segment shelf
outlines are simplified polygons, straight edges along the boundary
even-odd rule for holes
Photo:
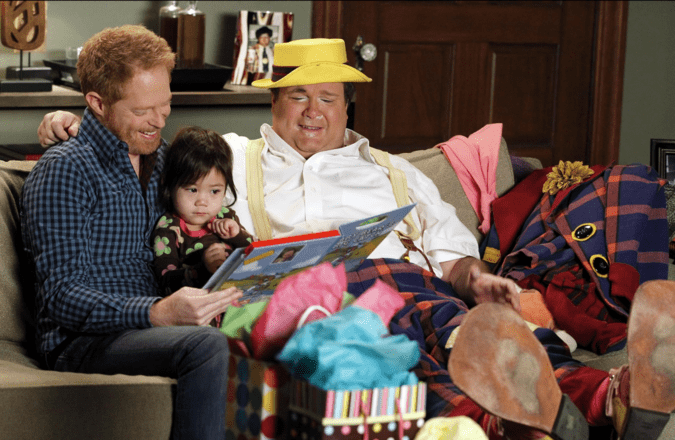
[[[226,84],[222,91],[173,92],[172,107],[206,106],[262,105],[271,105],[270,92],[264,89],[260,89],[250,86],[245,86]],[[0,109],[27,108],[55,108],[62,109],[72,107],[84,108],[86,103],[82,93],[64,86],[54,85],[51,92],[17,93],[0,93]]]

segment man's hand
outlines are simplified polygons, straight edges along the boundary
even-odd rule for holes
[[[76,115],[72,113],[63,111],[57,111],[48,113],[44,116],[43,120],[38,128],[38,136],[40,144],[45,148],[59,142],[67,140],[71,137],[76,136],[79,130],[80,118]]]
[[[214,273],[227,258],[231,249],[229,246],[223,243],[214,243],[205,250],[203,254],[202,259],[207,269],[210,273]]]
[[[240,232],[240,228],[236,221],[229,218],[223,219],[215,219],[209,224],[209,228],[223,239],[226,239],[234,237]]]
[[[193,325],[206,326],[217,316],[226,311],[230,304],[242,296],[242,291],[234,287],[225,290],[209,293],[205,290],[189,287],[184,287],[152,305],[150,312],[150,321],[154,327],[162,326]]]
[[[487,273],[481,271],[477,266],[473,266],[469,274],[470,279],[469,284],[471,289],[474,293],[474,299],[476,304],[487,302],[495,302],[510,305],[519,313],[521,312],[520,297],[516,284],[513,280]]]
[[[441,263],[444,273],[443,279],[451,284],[456,293],[470,307],[486,302],[495,302],[509,304],[520,314],[521,310],[518,289],[513,280],[496,276],[490,273],[481,261],[471,257],[466,257],[462,259]]]

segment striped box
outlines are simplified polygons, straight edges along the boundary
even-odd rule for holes
[[[290,438],[333,440],[363,439],[367,428],[371,440],[395,438],[412,440],[425,422],[426,384],[422,382],[415,385],[407,385],[399,387],[343,391],[327,391],[319,389],[304,381],[292,379],[290,386],[290,400],[288,418]]]
[[[231,354],[229,362],[226,419],[226,440],[276,440],[288,438],[287,412],[289,395],[290,378],[286,369],[281,364],[259,361],[254,359]]]

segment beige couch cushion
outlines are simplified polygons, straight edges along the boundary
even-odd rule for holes
[[[32,267],[17,254],[16,249],[23,249],[20,233],[19,203],[22,185],[34,162],[0,162],[0,415],[0,437],[18,439],[70,440],[75,439],[117,439],[136,438],[166,440],[170,436],[175,380],[162,377],[69,373],[40,370],[35,357],[32,313],[30,307],[34,302],[32,283],[34,276],[30,271]]]
[[[21,188],[24,180],[34,163],[30,162],[13,162],[0,162],[0,253],[1,257],[0,272],[0,284],[2,291],[0,298],[0,359],[11,359],[26,365],[35,364],[25,355],[34,353],[33,321],[30,307],[34,302],[32,291],[32,273],[26,273],[32,266],[26,261],[21,260],[26,256],[17,254],[17,249],[23,249],[20,233],[20,219],[19,208]]]
[[[406,159],[419,169],[435,183],[439,190],[442,199],[455,207],[459,218],[475,236],[479,243],[483,240],[483,236],[478,229],[480,223],[478,217],[465,194],[457,175],[442,151],[438,148],[432,148],[399,155]],[[502,139],[499,151],[498,162],[496,174],[496,188],[498,196],[505,194],[514,184],[514,174],[506,142]]]
[[[146,439],[167,440],[170,435],[175,380],[161,377],[68,373],[39,370],[0,360],[0,415],[0,437],[10,439],[70,440],[75,439]]]

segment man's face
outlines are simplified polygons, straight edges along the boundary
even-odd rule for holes
[[[262,34],[258,39],[258,43],[265,47],[269,45],[270,41],[270,36],[267,34]]]
[[[110,106],[105,105],[103,111],[103,124],[121,140],[128,144],[130,154],[151,154],[159,147],[161,139],[161,130],[165,125],[165,119],[169,116],[171,109],[170,77],[165,67],[159,66],[149,70],[138,70],[132,78],[123,87],[123,98]]]
[[[273,129],[279,136],[304,157],[308,158],[317,152],[343,147],[345,131],[347,124],[347,104],[344,97],[344,85],[340,83],[323,83],[317,84],[280,88],[278,98],[272,100]]]

